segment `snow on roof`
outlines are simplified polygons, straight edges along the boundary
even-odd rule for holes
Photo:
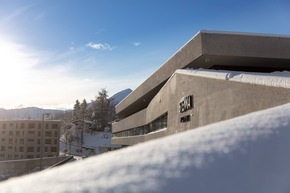
[[[113,152],[90,158],[80,161],[26,176],[11,179],[0,183],[1,193],[19,193],[25,192],[36,193],[63,192],[80,193],[106,192],[111,193],[156,192],[173,193],[180,192],[185,193],[189,192],[208,193],[212,192],[235,193],[274,193],[290,192],[290,150],[290,103],[278,107],[242,116],[222,122],[213,124],[137,145]]]
[[[260,85],[277,87],[290,88],[290,73],[289,71],[277,72],[267,73],[249,72],[229,71],[225,70],[221,70],[199,69],[180,69],[175,72],[179,74],[184,74],[202,77],[212,78],[217,79],[226,80],[245,83],[255,84]]]

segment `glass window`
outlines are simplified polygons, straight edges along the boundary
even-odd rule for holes
[[[51,139],[45,139],[45,144],[51,144]]]
[[[28,148],[27,146],[27,152],[34,152],[34,147],[33,146],[29,146]]]
[[[35,127],[35,123],[29,123],[28,126],[29,129],[34,129]]]
[[[58,124],[52,124],[52,129],[58,129]]]
[[[35,134],[35,131],[28,131],[28,134]]]
[[[45,133],[45,137],[51,137],[52,136],[52,132],[50,131],[46,131]]]

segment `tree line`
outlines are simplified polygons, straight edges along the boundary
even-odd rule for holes
[[[111,123],[115,120],[116,113],[115,112],[115,105],[113,101],[113,100],[108,97],[108,92],[107,90],[103,88],[98,93],[95,98],[95,100],[92,100],[91,103],[87,103],[87,102],[84,98],[82,102],[81,102],[77,99],[74,105],[73,110],[65,113],[58,114],[55,118],[62,120],[66,122],[78,122],[78,121],[82,122],[86,121],[91,123],[94,125],[92,129],[102,131],[104,130],[111,127]]]

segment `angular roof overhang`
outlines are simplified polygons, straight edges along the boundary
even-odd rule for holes
[[[135,113],[147,107],[151,100],[155,96],[170,77],[177,69],[192,68],[196,69],[200,68],[211,69],[222,69],[244,71],[263,72],[267,72],[283,70],[290,70],[290,36],[283,36],[262,34],[240,33],[221,32],[211,31],[200,31],[170,58],[156,71],[127,97],[116,106],[116,112],[119,118],[123,118]]]

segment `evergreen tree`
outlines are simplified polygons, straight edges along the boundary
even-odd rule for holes
[[[81,105],[80,106],[80,110],[82,118],[85,119],[88,117],[88,108],[87,110],[88,105],[85,99],[83,99],[83,101]]]
[[[73,114],[73,119],[76,120],[80,119],[81,117],[81,108],[79,100],[76,100],[76,104],[74,105]]]
[[[96,96],[96,99],[93,104],[93,120],[96,121],[97,125],[99,130],[103,130],[107,127],[110,120],[110,101],[108,98],[108,93],[106,89],[100,89],[102,90],[98,92],[98,96]]]

